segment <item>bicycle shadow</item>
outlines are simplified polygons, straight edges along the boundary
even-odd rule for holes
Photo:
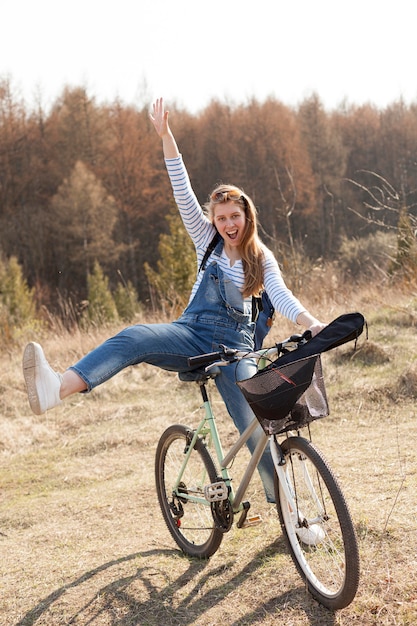
[[[72,624],[96,624],[102,615],[106,615],[106,623],[116,626],[149,624],[146,616],[152,616],[152,623],[188,626],[195,624],[212,606],[225,600],[237,590],[257,569],[261,568],[263,559],[269,555],[272,547],[276,548],[276,541],[258,553],[255,558],[225,583],[220,583],[204,593],[200,592],[208,580],[212,582],[218,573],[221,579],[228,564],[224,563],[216,569],[212,569],[202,576],[202,572],[208,567],[209,561],[202,561],[190,558],[174,549],[157,549],[135,553],[105,563],[57,589],[41,601],[15,624],[15,626],[33,626],[62,600],[66,594],[110,569],[138,558],[145,559],[150,563],[137,569],[134,574],[117,579],[91,592],[91,597],[82,607],[75,609],[64,623],[60,617],[59,623],[68,626]],[[335,614],[322,607],[311,598],[305,603],[306,590],[302,586],[271,599],[265,603],[258,603],[253,610],[232,622],[228,621],[229,626],[243,626],[249,622],[258,621],[265,617],[265,613],[277,612],[282,606],[295,606],[302,607],[311,626],[332,626],[336,624]],[[163,556],[174,557],[179,556],[188,563],[187,569],[180,575],[161,589],[154,584],[153,579],[156,569],[152,565],[152,558]],[[147,592],[147,600],[140,601],[129,587],[139,580]],[[192,587],[187,595],[179,602],[175,595],[183,590],[184,586],[191,583]],[[97,598],[101,599],[97,607]],[[300,601],[301,593],[304,601]]]

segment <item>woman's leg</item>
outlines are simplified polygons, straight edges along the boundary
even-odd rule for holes
[[[248,361],[242,361],[236,366],[231,365],[221,369],[221,374],[215,378],[216,384],[230,414],[238,430],[242,434],[255,417],[255,416],[248,403],[236,383],[238,374],[240,380],[248,378],[254,374],[256,370],[256,365]],[[275,502],[274,482],[274,467],[269,447],[267,447],[258,465],[258,470],[261,477],[265,492],[267,501],[273,503]],[[248,442],[248,449],[253,452],[260,437],[264,435],[263,431],[260,425]]]
[[[84,382],[88,391],[105,382],[127,367],[145,362],[170,371],[183,371],[190,369],[188,363],[188,357],[207,351],[203,340],[199,340],[198,334],[185,324],[174,323],[163,324],[142,324],[129,327],[107,340],[68,369],[78,375]]]
[[[62,400],[71,395],[82,392],[87,390],[87,385],[83,380],[74,370],[68,369],[62,376],[60,391],[59,395],[61,400]]]
[[[47,361],[40,345],[33,342],[26,347],[23,358],[23,367],[30,405],[33,411],[39,415],[60,404],[61,400],[77,392],[89,391],[110,378],[126,367],[145,362],[173,371],[184,371],[189,369],[187,358],[208,350],[211,344],[205,344],[198,333],[194,333],[186,324],[171,323],[171,324],[137,325],[125,329],[96,348],[71,367],[62,375],[52,369]]]

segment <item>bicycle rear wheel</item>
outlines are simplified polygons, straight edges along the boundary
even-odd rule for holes
[[[182,551],[191,556],[202,558],[207,558],[215,553],[221,544],[223,534],[215,525],[211,510],[210,504],[204,500],[204,487],[216,481],[217,474],[212,458],[203,441],[199,438],[188,459],[177,493],[174,492],[174,486],[185,459],[186,452],[189,448],[193,433],[190,429],[182,425],[173,425],[162,434],[157,447],[155,465],[156,488],[159,502],[165,521],[172,536]],[[186,498],[187,493],[198,498],[201,502],[195,502]]]
[[[341,609],[349,605],[355,597],[359,582],[359,554],[356,533],[345,499],[338,482],[321,452],[309,441],[301,437],[290,437],[281,444],[286,462],[284,466],[286,481],[296,504],[296,511],[292,510],[280,481],[275,477],[275,491],[278,512],[283,532],[288,544],[291,555],[299,573],[306,583],[310,592],[321,604],[333,610]]]

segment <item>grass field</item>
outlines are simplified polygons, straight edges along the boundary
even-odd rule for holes
[[[195,384],[179,382],[176,376],[145,366],[127,370],[88,396],[77,396],[39,418],[30,413],[21,372],[22,345],[0,355],[0,565],[1,571],[0,626],[56,626],[60,625],[127,626],[218,626],[275,625],[296,626],[371,625],[380,626],[415,625],[417,615],[417,297],[400,293],[379,294],[356,290],[353,302],[331,293],[322,303],[328,320],[344,311],[361,310],[369,322],[369,339],[362,338],[355,354],[350,344],[323,356],[331,416],[312,425],[313,439],[325,453],[343,486],[359,536],[361,557],[361,586],[352,605],[334,614],[316,603],[305,590],[285,547],[275,509],[265,502],[258,475],[248,490],[253,510],[263,515],[263,525],[245,530],[232,529],[212,559],[202,562],[183,556],[171,539],[158,508],[153,475],[154,453],[160,433],[172,422],[195,424],[200,402]],[[62,370],[116,329],[109,329],[87,334],[45,334],[41,341],[53,366]],[[230,440],[235,431],[214,391],[213,398],[224,440]],[[275,339],[285,337],[293,328],[275,323]],[[316,301],[310,307],[320,315]]]

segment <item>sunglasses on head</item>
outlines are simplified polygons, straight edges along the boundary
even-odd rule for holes
[[[221,191],[214,192],[211,196],[211,200],[215,203],[219,203],[226,202],[230,200],[235,201],[243,200],[246,205],[246,199],[239,191],[235,190],[226,191],[225,192]]]

